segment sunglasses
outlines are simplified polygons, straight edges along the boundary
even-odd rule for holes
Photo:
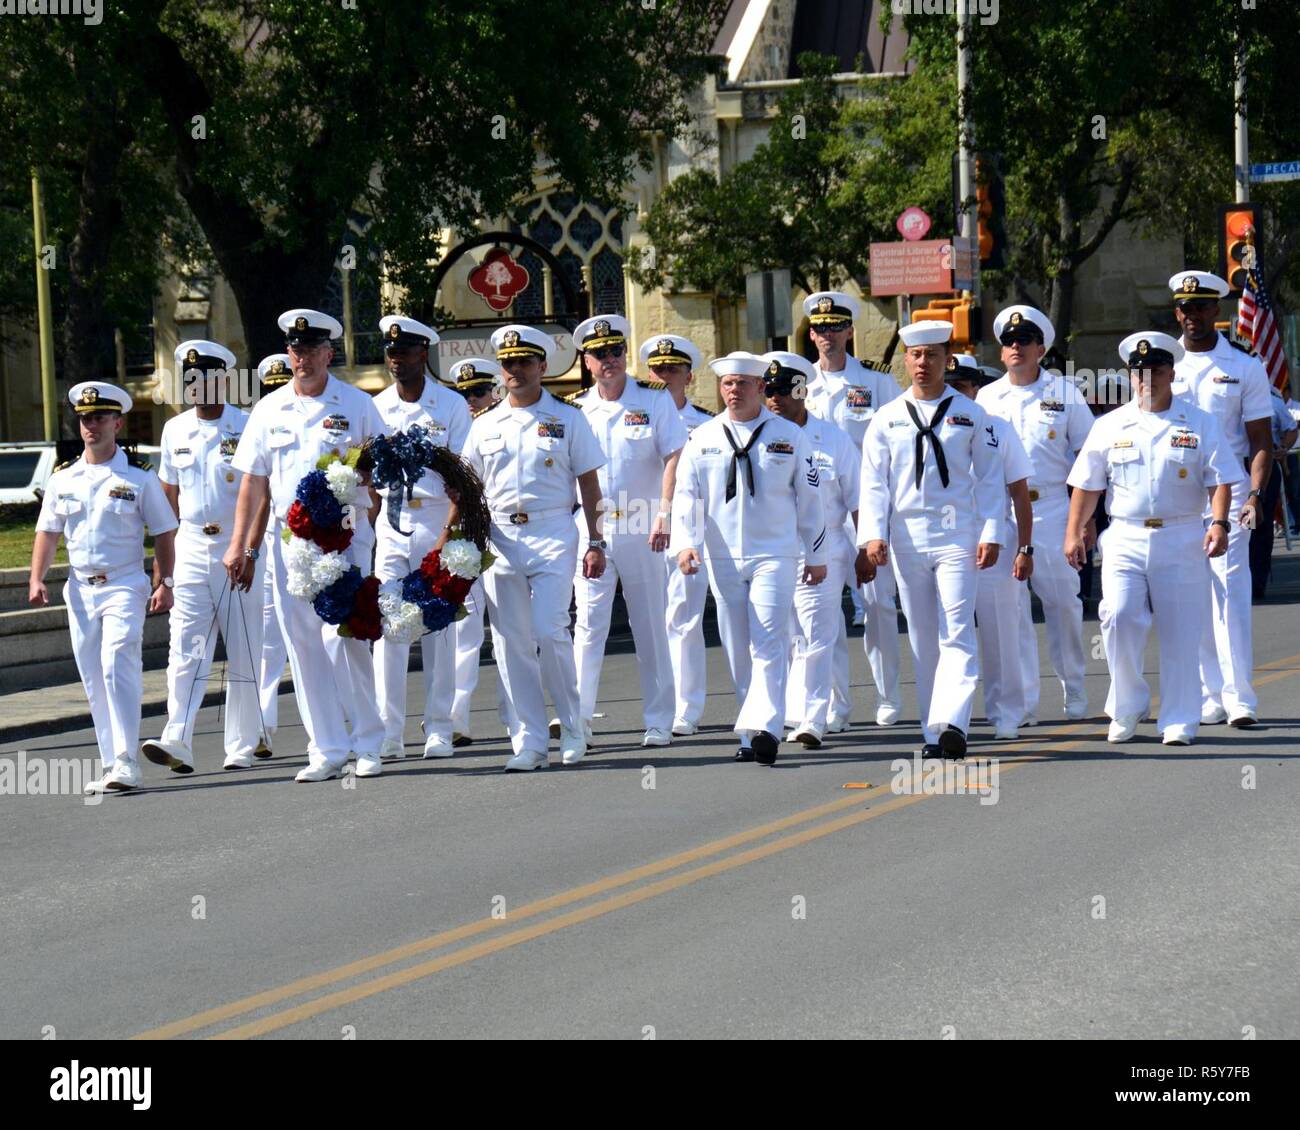
[[[1014,333],[1005,335],[999,339],[1001,344],[1005,346],[1009,346],[1017,344],[1025,345],[1030,344],[1042,344],[1041,339],[1030,333]]]
[[[599,360],[622,357],[626,350],[624,345],[613,345],[594,349],[588,350],[589,354]]]

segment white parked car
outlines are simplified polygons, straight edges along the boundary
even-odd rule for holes
[[[0,443],[0,505],[32,503],[39,502],[50,475],[59,462],[56,443],[42,441]],[[156,471],[160,462],[160,447],[141,444],[134,448],[136,455],[144,460]]]

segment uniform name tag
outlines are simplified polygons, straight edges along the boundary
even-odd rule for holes
[[[135,501],[136,497],[135,491],[127,486],[119,485],[111,488],[109,492],[109,497],[116,499],[128,501]]]
[[[897,419],[889,421],[888,427],[892,428],[899,427],[904,427],[908,426],[909,422],[908,420]]]
[[[1061,413],[1065,411],[1065,406],[1063,402],[1055,401],[1049,401],[1045,400],[1040,402],[1041,411],[1052,413]]]
[[[701,447],[701,455],[718,455],[722,454],[722,449],[718,447]]]
[[[794,449],[793,445],[785,441],[774,441],[765,445],[768,453],[773,454],[790,455],[794,454]]]
[[[348,430],[350,426],[348,418],[341,414],[333,414],[325,418],[322,425],[325,430],[333,432],[343,432]]]
[[[192,449],[187,447],[182,448],[176,448],[172,451],[173,456],[187,455],[192,453]]]
[[[551,438],[560,439],[564,438],[565,430],[564,424],[556,421],[550,421],[548,422],[539,422],[537,429],[538,436],[542,438]]]
[[[1112,448],[1121,449],[1131,448],[1133,445],[1133,440],[1118,440],[1113,443]]]
[[[871,390],[860,386],[850,386],[846,393],[846,406],[851,409],[861,409],[870,408],[872,403]]]
[[[956,426],[973,427],[974,423],[972,419],[963,415],[947,416],[945,423]]]
[[[648,412],[644,411],[632,411],[630,410],[624,413],[623,422],[625,426],[643,426],[650,424],[650,418]]]
[[[1199,440],[1198,436],[1191,434],[1175,434],[1171,436],[1171,446],[1175,448],[1194,449],[1198,447]]]
[[[1223,375],[1217,375],[1212,378],[1212,383],[1219,384],[1240,384],[1240,379],[1234,377]]]
[[[276,435],[289,434],[290,430],[287,426],[281,425],[275,425],[269,429],[271,435]]]
[[[239,436],[227,436],[221,440],[219,447],[221,456],[228,458],[233,457],[237,449],[239,441]]]

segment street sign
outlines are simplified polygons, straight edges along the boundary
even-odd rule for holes
[[[752,272],[746,275],[747,329],[749,338],[769,341],[773,338],[790,335],[793,331],[791,304],[791,277],[788,269]]]
[[[918,295],[951,293],[958,288],[953,285],[954,252],[953,243],[947,240],[912,241],[876,243],[870,245],[870,288],[873,298],[906,294]]]
[[[909,207],[901,213],[896,222],[896,228],[906,241],[917,241],[923,239],[933,225],[931,219],[925,211],[918,207]]]
[[[973,290],[978,268],[978,240],[961,237],[955,237],[952,242],[953,248],[953,289],[958,290]]]
[[[1300,161],[1276,162],[1251,165],[1249,171],[1249,180],[1256,183],[1267,183],[1300,180]]]

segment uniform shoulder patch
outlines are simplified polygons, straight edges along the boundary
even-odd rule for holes
[[[128,465],[141,470],[152,470],[153,466],[150,459],[133,451],[126,452]]]
[[[666,385],[663,381],[649,380],[643,380],[639,379],[635,382],[639,387],[649,390],[662,391],[667,389]]]
[[[476,419],[500,406],[503,401],[498,401],[483,408],[473,411],[472,417]]]
[[[693,408],[705,415],[712,417],[716,415],[716,412],[702,406],[695,402],[689,402]]]
[[[1225,338],[1231,347],[1253,357],[1257,356],[1253,349],[1231,338]]]
[[[78,457],[70,459],[56,465],[51,473],[61,471],[70,467],[77,461]]]
[[[576,408],[580,408],[578,401],[588,390],[586,389],[580,389],[561,397],[556,398],[558,402]]]

